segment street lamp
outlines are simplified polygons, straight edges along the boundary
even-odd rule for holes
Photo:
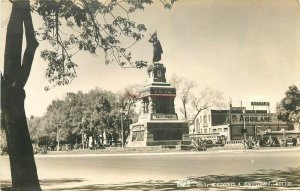
[[[123,116],[124,112],[123,108],[120,109],[121,119],[121,137],[122,137],[121,141],[122,145],[122,149],[124,149],[124,137],[123,122]]]
[[[59,128],[60,130],[59,126],[60,128],[60,123],[58,123],[57,128],[57,150],[58,152],[60,148],[59,137]]]
[[[246,110],[244,107],[242,111],[243,113],[243,132],[242,130],[243,134],[244,144],[244,149],[246,149],[246,129],[245,116]]]

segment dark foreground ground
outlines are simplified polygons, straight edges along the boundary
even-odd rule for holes
[[[180,152],[149,153],[117,154],[58,154],[36,155],[36,161],[40,180],[43,190],[76,190],[83,191],[108,190],[203,190],[300,190],[300,153],[299,149],[288,149],[284,150],[280,149],[270,149],[266,150],[255,150],[245,151],[241,150],[231,151]],[[10,186],[10,180],[9,163],[7,155],[0,158],[1,168],[0,172],[2,189],[4,190]]]

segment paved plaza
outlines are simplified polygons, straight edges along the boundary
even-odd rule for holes
[[[36,155],[36,160],[39,176],[43,190],[83,190],[87,191],[98,190],[174,190],[183,189],[220,190],[224,189],[231,190],[242,190],[248,188],[254,189],[285,190],[300,190],[300,170],[299,149],[294,149],[284,150],[280,150],[232,151],[181,152],[153,153],[135,153],[127,154],[123,153],[115,154],[98,154],[54,155],[50,154],[46,155]],[[3,187],[9,185],[9,162],[7,156],[1,156],[1,178]]]

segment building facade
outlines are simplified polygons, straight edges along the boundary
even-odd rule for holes
[[[190,127],[190,137],[200,137],[204,139],[213,139],[217,137],[218,136],[225,136],[226,140],[230,139],[230,133],[228,119],[228,110],[219,110],[207,109],[200,112],[194,123],[195,124]]]
[[[225,136],[226,140],[243,140],[243,131],[246,132],[247,137],[259,138],[267,131],[280,131],[283,129],[287,131],[293,129],[284,122],[279,121],[275,113],[270,113],[266,110],[246,110],[245,108],[239,107],[232,107],[228,110],[217,110],[211,109],[203,110],[198,116],[193,125],[190,129],[190,136],[197,137],[209,138],[217,136]]]

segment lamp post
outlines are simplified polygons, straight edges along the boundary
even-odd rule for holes
[[[58,124],[57,127],[57,151],[61,150],[60,149],[59,136],[59,128],[60,124]]]
[[[122,145],[122,149],[124,149],[124,137],[123,122],[123,116],[124,112],[123,108],[120,109],[121,119],[121,137],[122,137],[121,141]]]
[[[246,110],[244,107],[242,111],[243,113],[243,133],[244,145],[244,149],[246,149],[246,129],[245,116]]]

